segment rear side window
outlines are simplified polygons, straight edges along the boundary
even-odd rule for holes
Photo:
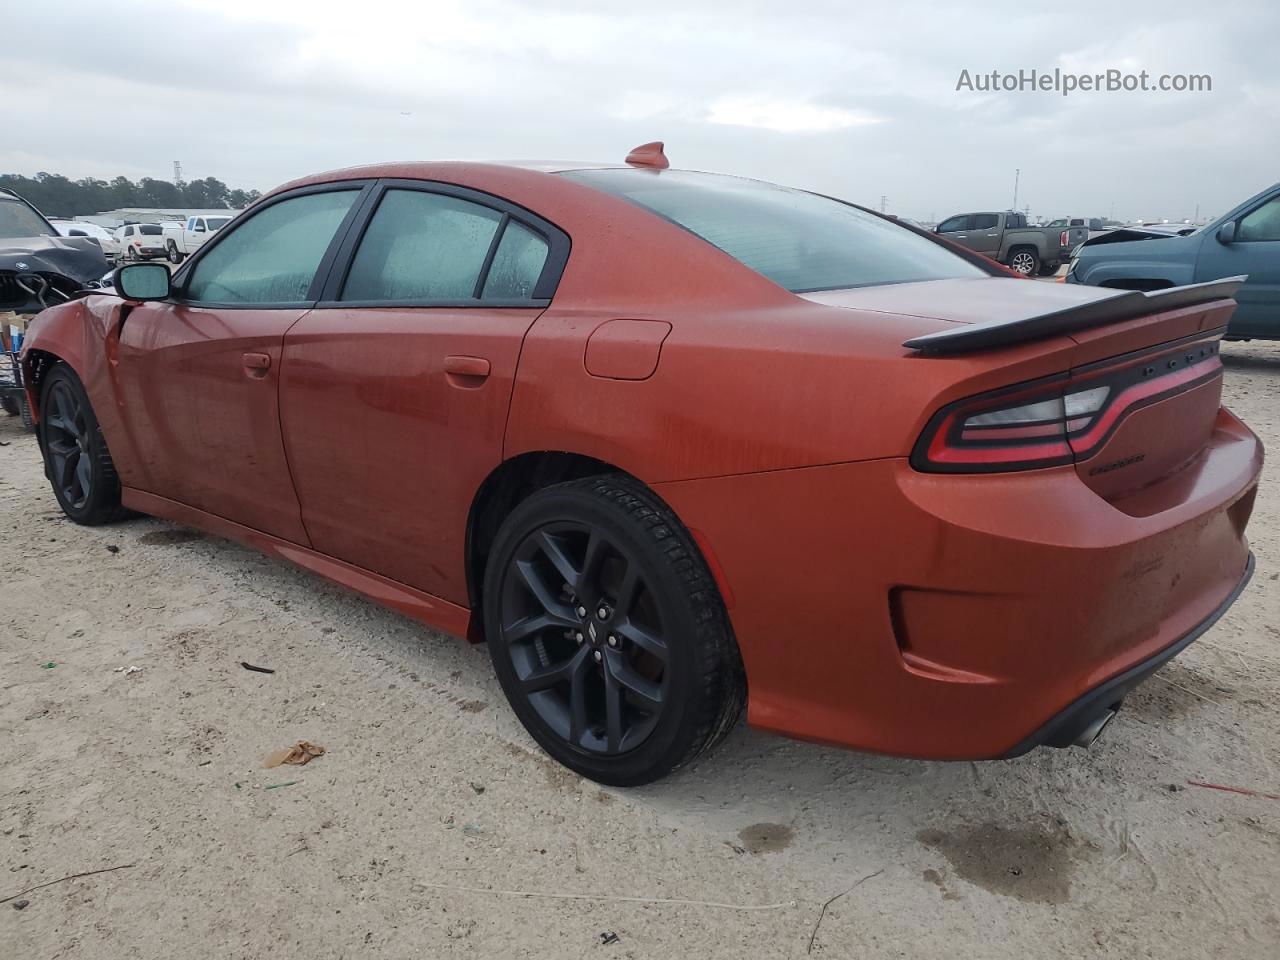
[[[530,300],[548,257],[548,243],[533,230],[487,206],[447,194],[395,188],[386,191],[358,246],[340,296],[342,301],[427,303],[481,300]]]
[[[546,262],[549,250],[547,242],[533,231],[514,221],[508,221],[496,250],[482,293],[483,299],[530,299],[532,295]]]
[[[138,231],[141,235],[154,236],[162,235],[163,232],[161,226],[152,224],[145,224],[138,227]]]
[[[979,230],[993,229],[997,226],[999,219],[996,214],[975,214],[973,217],[973,225],[972,229]],[[1020,226],[1016,218],[1010,218],[1010,226]]]
[[[317,270],[334,236],[360,192],[356,189],[300,195],[271,204],[224,236],[196,263],[186,287],[185,298],[195,302],[277,304],[305,302]]]

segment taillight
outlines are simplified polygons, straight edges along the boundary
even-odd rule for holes
[[[1065,230],[1061,232],[1060,239],[1060,246],[1064,247],[1068,245],[1069,241],[1069,230]]]
[[[1105,443],[1119,423],[1133,411],[1204,383],[1221,373],[1217,341],[1196,343],[1152,357],[1094,365],[1071,376],[1066,374],[1002,389],[952,403],[935,413],[916,445],[910,461],[916,469],[933,472],[982,472],[1020,470],[1052,466],[1086,459]]]

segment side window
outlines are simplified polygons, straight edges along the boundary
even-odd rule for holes
[[[186,286],[185,299],[196,302],[274,304],[304,302],[323,256],[347,213],[359,195],[357,188],[298,196],[272,204],[220,238],[196,264]]]
[[[191,229],[195,232],[206,232],[205,222],[201,219],[197,219],[193,221],[193,225]]]
[[[999,219],[998,215],[994,214],[977,214],[972,217],[973,222],[972,229],[977,230],[988,230],[993,229],[997,226]],[[1012,223],[1010,225],[1017,225]]]
[[[504,216],[498,211],[457,197],[414,190],[390,189],[384,195],[356,251],[339,299],[349,301],[452,301],[473,299],[491,246]]]
[[[545,265],[549,251],[548,243],[540,236],[516,221],[508,220],[487,275],[482,293],[483,299],[532,299],[535,287]]]
[[[1236,239],[1240,241],[1280,241],[1280,197],[1275,197],[1241,219],[1237,230]]]
[[[937,228],[937,232],[941,233],[960,232],[967,229],[968,215],[957,215],[943,221]]]

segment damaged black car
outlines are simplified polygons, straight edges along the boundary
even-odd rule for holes
[[[97,241],[87,236],[62,237],[37,209],[12,191],[0,189],[0,313],[9,312],[30,314],[73,298],[82,290],[94,287],[109,269],[108,261]]]

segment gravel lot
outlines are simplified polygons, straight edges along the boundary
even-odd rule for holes
[[[482,647],[468,647],[243,548],[151,519],[88,530],[64,521],[41,475],[35,441],[0,414],[0,505],[6,524],[0,555],[0,898],[80,872],[130,866],[37,889],[0,906],[0,958],[60,958],[619,957],[805,956],[872,957],[1274,957],[1280,955],[1280,800],[1187,786],[1194,779],[1280,794],[1280,495],[1273,475],[1264,482],[1250,530],[1259,565],[1254,582],[1221,624],[1139,690],[1092,751],[1041,751],[1012,762],[940,764],[882,758],[788,742],[739,728],[718,752],[668,781],[637,791],[602,790],[544,759],[507,710]],[[1280,444],[1280,344],[1227,345],[1229,403],[1276,449]],[[306,738],[329,751],[305,767],[262,768],[265,754]],[[517,898],[497,891],[571,895],[573,899]],[[242,670],[240,660],[276,668],[271,675]]]

